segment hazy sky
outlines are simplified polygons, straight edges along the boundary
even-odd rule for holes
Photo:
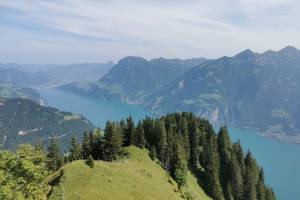
[[[248,48],[260,52],[270,49],[277,50],[288,45],[300,47],[300,5],[299,0],[97,0],[0,0],[0,62],[36,63],[62,63],[107,61],[111,60],[116,61],[122,57],[129,55],[143,56],[147,58],[160,57],[178,58],[199,57],[215,58],[225,55],[232,55]]]

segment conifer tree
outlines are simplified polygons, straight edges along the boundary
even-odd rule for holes
[[[190,135],[190,161],[192,168],[196,169],[198,167],[199,161],[199,130],[197,126],[197,124],[195,120],[193,120],[190,126],[190,131],[189,129]]]
[[[226,127],[221,127],[218,134],[218,149],[220,157],[220,168],[221,184],[224,192],[224,196],[226,200],[230,200],[232,196],[232,192],[228,189],[231,188],[231,180],[233,175],[230,173],[232,164],[231,165],[232,160],[231,151],[232,146],[230,138],[228,134],[227,129]]]
[[[248,152],[245,159],[245,165],[246,169],[245,174],[245,183],[244,185],[245,189],[244,198],[248,200],[256,200],[256,176],[256,170],[255,168],[256,166],[254,158],[252,156],[251,152],[248,151]]]
[[[181,187],[186,184],[187,174],[187,166],[186,159],[185,161],[183,154],[184,156],[184,149],[179,145],[181,144],[177,143],[174,150],[175,152],[174,161],[175,159],[174,165],[174,169],[175,167],[173,174],[174,179],[178,184],[179,187]]]
[[[256,186],[257,194],[257,200],[266,200],[266,194],[265,196],[266,190],[265,192],[264,177],[264,173],[262,168],[261,168],[259,173],[259,177],[258,182]]]
[[[155,123],[154,131],[158,136],[159,140],[157,145],[157,151],[159,160],[161,161],[164,167],[166,167],[168,161],[167,150],[167,136],[164,124],[162,121],[158,120],[156,120]]]
[[[60,149],[58,143],[56,139],[52,138],[50,141],[50,142],[47,153],[47,165],[49,170],[51,171],[55,171],[59,169],[63,164],[63,157],[60,151]]]
[[[80,144],[79,144],[74,136],[73,136],[71,140],[70,152],[69,156],[69,160],[72,161],[81,159],[81,148]]]
[[[155,146],[151,146],[150,150],[149,155],[152,160],[155,160],[157,158],[157,154]]]
[[[125,140],[124,143],[125,146],[130,146],[132,144],[136,143],[136,132],[134,123],[132,118],[131,115],[128,119],[127,117],[127,123],[126,123],[124,139]]]
[[[141,148],[144,148],[145,146],[145,136],[143,126],[141,122],[140,120],[137,126],[136,133],[137,141],[136,141],[137,143],[135,145]]]
[[[89,136],[87,132],[84,132],[83,140],[82,145],[82,157],[83,159],[87,159],[89,155],[92,155],[92,142],[90,141],[91,139],[90,134]]]
[[[104,134],[104,139],[103,156],[104,160],[109,161],[109,162],[116,159],[119,154],[121,153],[122,141],[122,137],[118,130],[116,129],[115,124],[111,123],[113,122],[108,121],[106,125],[105,131]]]
[[[276,200],[276,198],[274,192],[272,188],[268,188],[267,186],[265,196],[266,196],[266,200]]]
[[[240,167],[238,159],[237,160],[236,155],[234,155],[231,164],[231,173],[229,173],[233,176],[231,177],[232,181],[232,186],[233,196],[235,200],[243,200],[243,193],[244,189],[243,180],[243,175],[241,167]]]

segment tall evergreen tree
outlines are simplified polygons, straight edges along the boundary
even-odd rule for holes
[[[47,165],[49,170],[51,171],[55,171],[59,169],[63,164],[63,157],[60,151],[60,149],[58,143],[56,139],[52,138],[50,141],[50,142],[47,153]]]
[[[257,193],[257,200],[266,200],[266,194],[264,182],[264,173],[262,168],[261,168],[259,173],[259,177],[258,182],[256,187]]]
[[[190,161],[192,168],[196,169],[198,167],[199,161],[199,156],[200,152],[199,151],[199,130],[197,126],[197,124],[195,120],[194,119],[191,123],[189,130],[190,134]]]
[[[122,143],[122,137],[120,133],[112,122],[108,121],[106,125],[105,131],[104,134],[104,141],[103,154],[104,160],[109,161],[115,160],[120,153],[121,153]]]
[[[127,121],[125,130],[124,141],[125,139],[124,144],[126,146],[128,146],[132,144],[136,143],[137,138],[136,137],[136,132],[134,123],[132,118],[131,116],[125,121]]]
[[[155,146],[151,146],[150,150],[149,155],[152,160],[155,160],[157,158],[157,154]]]
[[[172,175],[173,175],[174,179],[178,184],[179,187],[181,187],[185,185],[187,180],[187,164],[185,159],[184,158],[184,148],[179,145],[181,144],[177,143],[174,150],[175,153],[174,158],[174,171]]]
[[[77,141],[77,139],[73,136],[71,140],[70,150],[69,159],[71,161],[77,160],[81,159],[81,146]]]
[[[154,131],[158,136],[159,140],[157,146],[157,151],[159,160],[161,161],[164,167],[166,167],[168,161],[167,150],[167,136],[164,124],[162,121],[158,120],[156,120],[154,126]]]
[[[252,156],[251,152],[248,151],[248,152],[245,159],[245,165],[246,169],[245,174],[245,179],[244,188],[245,186],[244,193],[244,198],[248,200],[256,200],[256,176],[257,178],[255,166],[256,168],[256,166],[254,158]]]
[[[207,144],[204,148],[205,153],[204,154],[206,159],[205,160],[206,180],[206,187],[208,192],[214,200],[224,200],[223,190],[222,189],[220,181],[220,166],[219,159],[220,161],[218,150],[217,139],[212,127],[211,128],[209,124],[207,124]]]
[[[220,170],[221,184],[224,192],[224,196],[226,200],[231,200],[232,196],[232,193],[229,188],[231,188],[231,183],[232,177],[233,175],[229,172],[231,172],[232,162],[231,150],[232,146],[230,138],[228,134],[227,129],[226,127],[221,127],[218,134],[218,149],[220,157]]]
[[[82,157],[83,159],[87,159],[89,155],[92,155],[92,142],[90,140],[92,139],[88,133],[86,132],[84,132],[83,140],[82,145],[82,149],[81,147],[82,153]]]
[[[143,125],[142,124],[140,120],[137,126],[136,133],[137,140],[136,141],[137,143],[135,145],[141,148],[144,148],[145,146],[145,137]]]

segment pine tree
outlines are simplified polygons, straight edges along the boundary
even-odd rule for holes
[[[50,142],[47,153],[47,165],[49,170],[51,171],[55,171],[59,169],[63,164],[63,157],[60,151],[60,149],[57,140],[52,138],[50,141]]]
[[[155,160],[157,158],[157,154],[155,146],[151,146],[150,150],[149,155],[152,160]]]
[[[136,143],[137,138],[136,137],[136,132],[134,123],[132,117],[130,116],[127,120],[125,131],[124,140],[125,140],[124,143],[125,146],[130,146],[132,144]]]
[[[197,124],[195,120],[193,120],[191,124],[189,129],[190,135],[190,159],[191,167],[195,169],[198,167],[199,161],[199,153],[200,155],[199,148],[199,128],[198,130]]]
[[[186,184],[187,176],[187,164],[185,159],[184,158],[183,153],[184,155],[184,149],[179,145],[181,144],[177,143],[175,149],[174,148],[175,153],[174,160],[175,160],[174,165],[175,171],[174,169],[173,175],[174,179],[177,183],[180,188]]]
[[[254,158],[253,158],[251,153],[248,150],[248,152],[245,159],[245,165],[246,169],[245,173],[245,183],[244,185],[245,189],[244,198],[248,200],[256,200],[256,173],[255,168],[256,166]]]
[[[135,145],[141,148],[144,148],[145,146],[145,136],[143,126],[140,120],[137,126],[136,132],[137,136],[137,141],[136,141],[137,143]]]
[[[183,155],[185,160],[189,161],[190,157],[190,141],[188,129],[187,124],[187,122],[185,118],[182,118],[180,125],[180,132],[182,136],[182,139],[184,151],[184,155]]]
[[[104,137],[100,129],[96,129],[94,133],[92,135],[90,132],[90,138],[92,149],[92,154],[93,158],[98,160],[103,159]]]
[[[156,119],[155,124],[154,130],[158,136],[159,140],[157,146],[157,152],[159,160],[161,161],[163,166],[166,167],[168,161],[167,148],[167,136],[164,124],[162,121]]]
[[[264,177],[264,173],[262,168],[261,168],[259,173],[259,177],[258,182],[256,186],[257,194],[257,200],[266,200],[266,194],[265,196],[266,190],[265,192]]]
[[[231,190],[230,192],[228,188],[231,188],[231,180],[233,175],[230,173],[232,164],[230,163],[232,162],[231,151],[232,146],[230,138],[228,134],[227,129],[226,127],[221,127],[218,134],[218,149],[220,157],[220,172],[221,184],[224,192],[224,196],[226,200],[230,200],[232,196]]]
[[[234,155],[231,164],[232,165],[230,169],[231,169],[231,173],[229,173],[233,176],[231,177],[232,181],[232,186],[233,196],[235,200],[243,200],[244,187],[243,182],[244,182],[243,177],[242,169],[241,168],[238,160],[236,157],[236,155]]]
[[[114,124],[109,121],[108,121],[106,125],[105,131],[104,134],[104,141],[103,154],[104,160],[109,161],[109,162],[116,159],[119,154],[121,153],[122,141],[122,137],[118,130],[116,128]]]
[[[71,145],[70,149],[69,160],[72,161],[81,159],[81,148],[80,144],[79,144],[74,136],[73,136],[71,140]]]
[[[264,199],[269,200],[276,200],[276,198],[274,192],[272,188],[267,188],[266,186],[266,193],[265,194],[266,198]]]
[[[83,140],[82,145],[82,158],[85,159],[86,159],[90,156],[88,155],[92,155],[92,142],[90,141],[91,139],[90,134],[89,136],[87,132],[84,132]]]

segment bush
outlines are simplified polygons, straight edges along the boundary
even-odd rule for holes
[[[86,161],[86,164],[92,168],[94,167],[94,161],[91,155],[89,155]]]

